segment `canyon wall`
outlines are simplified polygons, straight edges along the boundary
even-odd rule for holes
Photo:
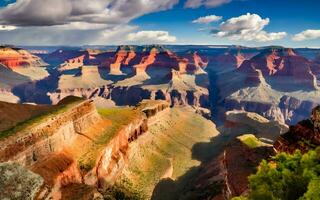
[[[85,101],[69,109],[65,112],[47,117],[40,122],[15,133],[15,134],[0,140],[0,162],[10,161],[14,161],[26,166],[30,166],[50,153],[58,151],[71,144],[77,136],[77,134],[81,133],[95,122],[100,119],[100,117],[91,101]]]
[[[155,101],[150,104],[143,102],[139,107],[135,108],[140,114],[118,129],[114,130],[115,134],[106,143],[100,144],[95,144],[99,141],[89,135],[90,130],[99,131],[102,133],[106,130],[91,129],[102,123],[107,123],[106,128],[114,129],[108,125],[111,122],[103,121],[103,116],[99,115],[92,101],[88,100],[69,107],[65,112],[52,116],[50,116],[38,123],[15,133],[15,134],[1,140],[0,155],[1,162],[11,161],[19,164],[42,176],[44,180],[44,185],[40,193],[38,194],[37,199],[44,199],[48,198],[57,199],[61,199],[63,194],[62,189],[66,189],[76,184],[97,189],[105,189],[111,186],[116,180],[122,172],[123,168],[128,164],[128,157],[130,153],[130,143],[138,139],[139,136],[148,131],[148,124],[157,114],[157,113],[169,108],[169,104],[164,101]],[[78,152],[74,152],[73,149],[81,148],[84,149],[91,145],[101,145],[102,149],[97,152],[94,165],[89,169],[83,169],[80,164]],[[94,133],[99,135],[95,136],[98,138],[100,133]],[[90,153],[89,149],[85,150]]]

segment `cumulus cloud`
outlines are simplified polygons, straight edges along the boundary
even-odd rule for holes
[[[269,25],[270,19],[268,18],[262,19],[259,15],[247,13],[246,15],[242,15],[238,17],[231,18],[226,21],[221,23],[219,29],[213,30],[212,32],[214,36],[226,38],[233,40],[241,40],[250,41],[265,42],[277,40],[284,38],[288,34],[285,32],[272,32],[270,33],[263,30],[265,26]]]
[[[10,26],[6,25],[0,25],[0,31],[11,31],[16,29],[18,27],[14,26],[12,26],[8,25]]]
[[[210,7],[216,7],[220,6],[224,4],[230,3],[233,0],[187,0],[184,6],[187,8],[197,8],[201,6]]]
[[[209,16],[200,17],[197,19],[192,21],[192,23],[208,24],[212,22],[216,22],[221,20],[222,18],[221,16],[211,15],[207,15]]]
[[[160,0],[162,1],[154,0],[138,0],[134,1],[130,0],[123,0],[119,1],[115,0],[90,0],[89,4],[87,0],[54,0],[56,1],[48,0],[18,0],[17,2],[0,9],[0,22],[5,25],[28,26],[46,26],[66,24],[73,22],[85,22],[92,23],[113,24],[126,23],[132,19],[145,14],[153,12],[172,8],[179,0]]]
[[[302,31],[302,32],[297,34],[292,37],[293,40],[296,41],[302,41],[306,40],[319,39],[320,37],[320,30],[314,30],[310,29],[308,30]]]
[[[17,27],[17,29],[12,29],[9,34],[5,31],[1,31],[0,40],[6,43],[38,45],[39,44],[66,44],[70,45],[93,44],[114,44],[117,42],[123,42],[129,33],[134,31],[138,28],[129,24],[130,21],[145,14],[170,9],[180,1],[178,0],[120,0],[90,0],[90,4],[88,0],[17,0],[16,2],[8,5],[0,9],[0,22],[3,26],[0,30],[10,27]]]
[[[160,43],[171,43],[176,41],[177,40],[175,36],[171,36],[167,31],[141,31],[134,33],[130,33],[127,38],[128,41],[136,42],[145,44]]]
[[[134,26],[126,25],[120,25],[96,29],[76,30],[65,25],[59,26],[35,27],[23,27],[10,31],[6,31],[0,32],[0,43],[6,44],[21,45],[54,45],[103,45],[113,45],[122,44],[125,40],[128,34],[132,32],[137,30],[138,27]]]

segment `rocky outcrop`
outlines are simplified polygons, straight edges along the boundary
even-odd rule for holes
[[[68,106],[63,108],[63,113],[58,112],[49,115],[35,124],[30,125],[0,140],[1,145],[0,152],[0,156],[1,162],[8,161],[13,161],[32,170],[35,173],[41,175],[44,181],[41,186],[41,190],[37,194],[37,199],[61,199],[64,195],[61,189],[70,187],[74,189],[75,184],[86,186],[93,188],[107,188],[114,183],[117,178],[122,172],[123,168],[127,165],[127,158],[130,152],[129,145],[148,130],[148,120],[154,117],[160,112],[168,108],[169,104],[165,101],[143,102],[137,107],[130,117],[132,119],[122,126],[114,130],[115,134],[104,144],[95,144],[94,138],[89,137],[91,128],[93,130],[92,134],[99,135],[98,129],[93,129],[95,126],[108,125],[109,122],[103,120],[94,107],[92,101],[74,102],[71,98],[66,98],[56,106]],[[84,169],[80,166],[79,155],[74,149],[90,147],[92,145],[98,145],[97,154],[94,154],[95,158],[89,157],[97,161],[93,163],[93,167]],[[68,194],[76,198],[73,193],[72,195],[69,190]],[[89,148],[89,153],[94,150]],[[101,129],[102,133],[107,130]],[[85,145],[81,147],[78,145]]]
[[[204,199],[225,200],[230,199],[235,196],[238,196],[248,191],[248,178],[251,174],[256,172],[256,167],[258,166],[262,159],[267,159],[275,153],[272,146],[262,142],[253,135],[251,134],[245,134],[247,135],[242,135],[234,139],[225,146],[225,150],[218,156],[203,165],[198,176],[193,179],[192,185],[188,192],[198,194],[200,195],[196,198],[191,199]]]
[[[144,99],[155,100],[165,100],[171,103],[171,106],[191,105],[197,107],[209,108],[210,105],[209,100],[209,95],[205,93],[197,91],[180,91],[176,89],[170,90],[169,91],[163,90],[157,90],[141,89],[143,88],[132,86],[134,87],[119,87],[113,88],[110,92],[111,96],[111,100],[113,100],[118,105],[136,105]]]
[[[89,57],[89,53],[87,51],[83,51],[74,49],[59,49],[49,54],[47,54],[43,56],[44,60],[50,64],[54,65],[58,65],[62,64],[62,68],[65,65],[69,64],[73,64],[82,63]]]
[[[254,112],[270,120],[278,121],[282,123],[288,122],[284,117],[279,107],[271,103],[252,101],[247,101],[241,100],[243,101],[239,101],[232,99],[226,99],[224,104],[227,111],[236,110],[244,110],[248,112]]]
[[[127,49],[119,47],[115,55],[115,59],[113,63],[110,64],[110,74],[115,75],[121,75],[122,73],[121,68],[124,64],[124,66],[128,66],[135,57],[136,55],[135,51],[131,48]]]
[[[72,143],[79,133],[81,133],[100,118],[93,104],[89,101],[85,101],[75,106],[73,106],[63,113],[64,114],[59,113],[59,109],[64,110],[64,107],[59,108],[50,115],[49,115],[43,119],[40,117],[39,122],[35,122],[26,128],[23,127],[21,130],[10,136],[0,140],[0,162],[10,161],[14,161],[25,166],[29,166],[46,157],[47,154],[61,150]]]
[[[246,72],[250,72],[254,69],[259,69],[264,76],[269,76],[280,77],[284,76],[291,77],[296,81],[309,87],[313,89],[318,89],[317,82],[317,78],[313,73],[311,69],[312,63],[305,58],[296,54],[292,49],[276,48],[270,48],[272,49],[267,49],[262,52],[248,61],[244,62],[239,68],[239,71]]]
[[[258,166],[262,159],[266,159],[275,154],[272,145],[267,145],[256,139],[254,135],[244,135],[237,138],[227,146],[223,154],[221,162],[222,162],[221,169],[224,174],[224,184],[223,195],[226,199],[230,199],[231,197],[238,196],[244,193],[248,190],[248,177],[253,173],[255,173],[256,169],[255,167]],[[246,144],[247,140],[257,140],[255,141],[261,144],[253,147]]]
[[[115,137],[108,143],[104,149],[97,163],[93,169],[84,177],[84,182],[89,185],[96,185],[100,188],[106,188],[113,184],[121,174],[123,169],[127,163],[127,159],[130,152],[129,147],[130,142],[134,141],[141,135],[146,132],[148,128],[147,121],[144,117],[136,119],[119,131]]]
[[[280,98],[279,103],[271,103],[252,101],[247,101],[241,100],[240,102],[236,100],[232,99],[226,99],[224,104],[226,111],[235,109],[238,110],[244,110],[250,112],[255,112],[270,120],[274,120],[291,125],[298,123],[300,121],[309,117],[313,108],[318,104],[308,100],[301,100],[294,97],[289,96],[285,95]]]
[[[107,99],[111,98],[110,97],[110,92],[108,88],[106,87],[94,87],[92,88],[82,88],[66,89],[62,89],[57,91],[53,93],[48,94],[53,105],[55,105],[59,102],[66,97],[71,96],[82,97],[88,99],[94,99],[97,97],[101,97]]]
[[[10,69],[20,68],[33,67],[40,67],[47,66],[47,65],[42,59],[37,56],[33,55],[27,51],[19,48],[11,47],[7,46],[3,46],[1,47],[0,48],[0,63],[4,65]]]
[[[259,138],[263,138],[272,141],[276,140],[280,135],[287,132],[289,128],[286,124],[276,121],[271,121],[255,113],[243,111],[228,111],[226,114],[225,128],[229,128],[234,129],[233,132],[234,132],[238,129],[245,129],[241,131],[245,131],[253,133]],[[240,130],[238,134],[243,134],[246,132],[241,132]]]
[[[210,61],[210,63],[215,63],[215,65],[223,67],[236,69],[236,68],[240,67],[245,60],[246,60],[245,56],[241,53],[239,52],[235,53],[231,52],[227,52],[225,53],[220,55],[209,57]]]
[[[64,63],[59,66],[59,71],[63,71],[68,70],[76,69],[83,66],[84,65],[84,61],[87,56],[86,54],[80,56],[67,59]]]
[[[311,149],[315,148],[320,145],[320,107],[318,106],[313,109],[312,114],[310,119],[304,120],[300,122],[296,125],[290,127],[290,130],[286,133],[280,136],[276,142],[275,142],[274,146],[277,151],[292,153],[294,153],[297,149],[303,152],[306,152]]]
[[[309,118],[313,108],[317,106],[317,103],[310,101],[302,100],[292,97],[284,95],[280,100],[279,107],[281,111],[281,113],[283,113],[284,118],[287,123],[290,122],[290,124],[295,124],[305,119]]]

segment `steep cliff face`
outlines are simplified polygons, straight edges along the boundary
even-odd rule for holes
[[[256,171],[256,167],[260,163],[262,159],[266,159],[275,154],[272,145],[264,143],[251,134],[245,134],[235,138],[226,144],[222,153],[202,165],[199,171],[199,175],[192,180],[182,196],[188,199],[203,199],[226,200],[244,193],[248,190],[248,177]]]
[[[91,100],[76,102],[70,98],[66,98],[55,107],[62,106],[46,115],[18,126],[8,132],[1,132],[1,139],[0,158],[1,162],[9,161],[13,161],[32,170],[35,174],[40,174],[44,180],[44,184],[39,193],[37,199],[43,199],[47,198],[58,199],[63,198],[62,187],[66,192],[70,186],[69,196],[78,195],[72,190],[77,190],[74,185],[78,184],[80,188],[84,187],[97,188],[106,188],[113,184],[122,172],[123,168],[128,164],[127,159],[130,153],[129,145],[148,130],[148,120],[170,106],[166,101],[143,102],[137,109],[106,109],[97,112]]]
[[[255,113],[243,111],[228,111],[226,114],[225,128],[229,128],[230,130],[234,132],[238,131],[239,133],[237,134],[245,134],[245,131],[249,132],[254,133],[256,137],[266,139],[270,141],[275,141],[281,134],[286,133],[289,129],[287,125],[278,121],[271,121]]]
[[[70,64],[74,64],[81,63],[83,64],[85,58],[86,60],[89,56],[90,55],[88,51],[75,50],[71,49],[59,49],[49,54],[44,55],[43,57],[45,61],[53,65],[61,65],[62,69],[64,65]]]
[[[313,89],[317,89],[318,88],[317,84],[317,80],[311,69],[312,63],[305,58],[296,54],[292,49],[287,49],[281,48],[279,49],[268,49],[249,60],[243,63],[239,68],[240,71],[249,72],[253,69],[257,69],[261,70],[264,76],[272,76],[276,77],[287,76],[291,77],[295,80]]]
[[[312,110],[312,114],[310,119],[308,119],[304,120],[293,126],[291,126],[288,132],[280,136],[276,142],[275,142],[274,146],[277,151],[292,153],[296,150],[298,149],[303,152],[306,152],[311,149],[315,148],[320,145],[320,107],[318,106]]]
[[[81,133],[93,123],[99,119],[99,116],[91,102],[85,101],[75,106],[71,105],[59,108],[50,115],[34,119],[35,122],[28,122],[28,121],[12,130],[7,131],[5,134],[10,136],[1,139],[0,158],[1,162],[10,161],[14,161],[26,166],[29,166],[42,159],[49,153],[58,151],[71,144],[76,137],[78,133]],[[66,109],[68,110],[62,114],[61,112]],[[14,132],[17,128],[18,132]],[[70,106],[72,108],[65,108]]]
[[[27,51],[22,49],[10,47],[0,47],[0,63],[4,65],[10,69],[20,68],[33,67],[40,67],[47,66],[47,64],[46,63],[42,61],[42,59],[34,55],[33,55]]]

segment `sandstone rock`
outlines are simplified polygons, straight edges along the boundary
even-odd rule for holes
[[[246,127],[252,130],[255,135],[260,138],[264,138],[273,141],[277,139],[280,135],[287,132],[289,127],[285,124],[277,121],[270,121],[267,119],[255,113],[243,111],[228,111],[226,114],[226,123],[228,124],[232,124],[231,128],[242,127],[242,128]]]
[[[4,65],[10,69],[18,68],[33,67],[40,67],[47,66],[47,65],[42,59],[37,56],[33,55],[27,51],[19,48],[2,46],[1,48],[0,46],[0,63]]]
[[[295,125],[290,127],[289,131],[284,134],[278,138],[274,145],[275,149],[278,151],[282,151],[290,153],[292,153],[297,150],[299,150],[303,152],[307,152],[309,149],[313,149],[320,145],[320,127],[319,129],[320,119],[319,115],[320,111],[320,107],[318,106],[313,109],[310,119],[304,120]]]
[[[258,166],[262,159],[266,159],[275,154],[272,145],[264,143],[251,134],[245,134],[247,135],[242,135],[234,139],[226,145],[225,150],[218,156],[203,165],[199,174],[199,176],[195,177],[189,189],[186,193],[197,194],[199,195],[191,199],[212,199],[217,200],[230,199],[235,196],[238,196],[244,193],[248,190],[248,176],[256,172],[256,167]]]
[[[295,80],[313,89],[318,89],[316,77],[311,70],[312,63],[305,58],[296,54],[292,49],[276,48],[270,48],[272,49],[267,49],[263,52],[254,57],[248,61],[244,62],[239,68],[239,71],[245,72],[249,72],[255,69],[259,69],[264,76],[270,76],[277,77],[286,76],[291,77]]]

